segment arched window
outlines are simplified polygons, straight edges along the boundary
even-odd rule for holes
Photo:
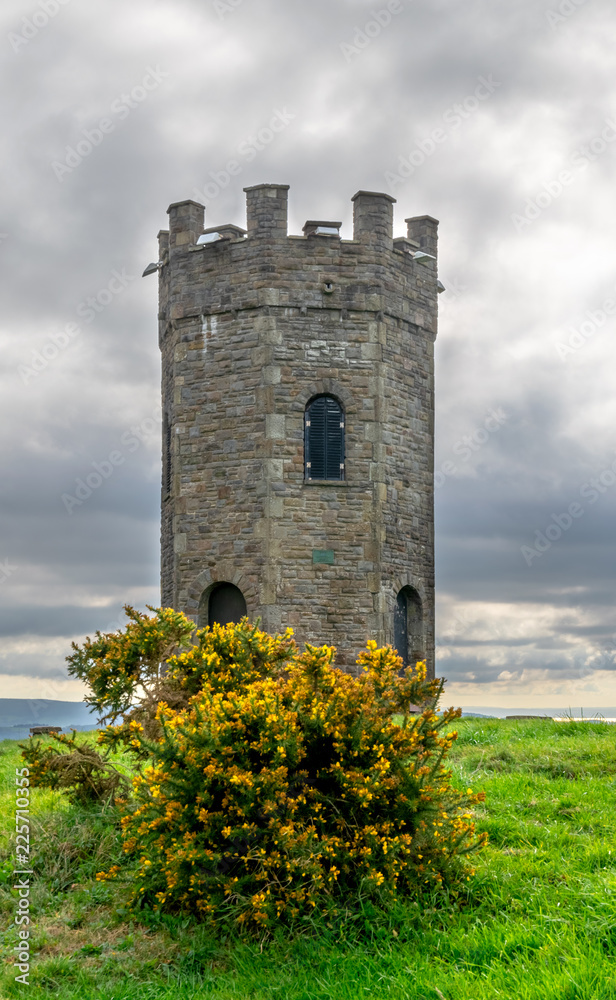
[[[414,666],[416,662],[425,659],[423,629],[423,617],[421,599],[417,591],[410,587],[404,587],[397,595],[394,610],[394,647],[402,659],[405,667],[409,665]]]
[[[199,610],[199,627],[207,625],[235,623],[247,614],[246,602],[242,593],[234,584],[224,582],[218,584],[204,594],[201,600]]]
[[[331,396],[321,395],[310,401],[305,410],[305,479],[344,480],[345,467],[344,440],[344,413],[338,401]]]

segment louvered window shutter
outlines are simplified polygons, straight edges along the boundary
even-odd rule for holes
[[[305,475],[307,479],[335,479],[340,480],[344,478],[344,415],[339,403],[333,397],[321,396],[313,400],[306,409],[305,444],[305,460],[306,464]]]
[[[167,495],[171,492],[172,478],[172,441],[171,424],[168,416],[165,414],[164,423],[164,446],[163,467],[164,471],[163,480],[164,493]]]

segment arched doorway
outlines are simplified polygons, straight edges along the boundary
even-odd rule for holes
[[[393,617],[394,647],[403,660],[404,667],[410,665],[414,666],[417,661],[425,659],[423,627],[423,618],[421,598],[415,589],[411,587],[404,587],[397,594]]]
[[[402,589],[397,596],[394,611],[394,648],[403,661],[405,668],[408,664],[408,604],[406,596]]]
[[[229,582],[222,582],[217,584],[202,596],[199,608],[199,626],[203,628],[207,625],[235,623],[247,614],[247,608],[245,599],[239,588]]]

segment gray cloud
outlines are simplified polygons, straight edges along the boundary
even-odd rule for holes
[[[101,608],[69,606],[38,607],[36,621],[36,635],[41,636],[63,637],[88,633],[92,635],[98,630],[103,631]],[[16,636],[31,635],[33,623],[31,614],[27,608],[23,607],[12,608],[8,606],[0,610],[0,636]],[[120,619],[124,618],[121,606],[105,608],[105,620]]]
[[[607,321],[565,362],[554,346],[605,300],[616,280],[612,183],[616,142],[575,170],[571,159],[615,114],[611,33],[615,16],[610,0],[593,0],[553,27],[546,16],[556,3],[439,0],[428,6],[401,0],[402,10],[361,50],[347,58],[340,45],[351,44],[381,5],[357,0],[246,0],[221,18],[210,0],[68,3],[16,52],[10,38],[38,6],[7,0],[0,14],[0,40],[4,46],[0,108],[11,125],[0,138],[3,160],[0,261],[5,279],[0,341],[0,446],[5,474],[0,485],[0,558],[18,567],[2,585],[6,604],[0,624],[6,642],[21,636],[69,638],[105,625],[125,600],[150,601],[158,586],[159,429],[150,428],[133,453],[121,438],[153,418],[159,390],[155,279],[140,280],[170,202],[195,196],[279,107],[294,115],[287,128],[206,205],[209,224],[245,221],[243,186],[269,179],[290,183],[291,231],[299,232],[306,218],[341,218],[350,235],[351,197],[358,188],[383,190],[401,160],[440,127],[447,136],[409,178],[395,185],[397,233],[407,215],[429,213],[441,219],[441,271],[445,284],[437,349],[437,470],[449,460],[457,466],[436,492],[438,587],[444,601],[519,608],[530,631],[519,636],[489,623],[480,638],[481,658],[466,655],[473,636],[448,639],[450,676],[476,675],[478,688],[497,679],[506,653],[512,694],[524,669],[539,669],[558,686],[616,631],[613,613],[615,485],[592,502],[579,496],[582,487],[608,467],[616,454],[613,390],[613,321]],[[118,448],[126,460],[69,515],[61,497]],[[584,514],[528,566],[521,551],[575,500],[583,504]],[[519,232],[511,220],[567,167],[575,179]],[[60,180],[55,169],[106,117],[114,127]],[[493,407],[508,417],[467,460],[459,454]],[[73,322],[80,329],[37,374],[24,379],[24,369]],[[37,654],[21,650],[4,658],[4,672],[36,677]],[[88,301],[108,288],[113,272],[126,275],[124,287],[88,322]],[[497,81],[492,94],[452,125],[481,77]],[[160,80],[142,100],[131,96],[152,67]]]

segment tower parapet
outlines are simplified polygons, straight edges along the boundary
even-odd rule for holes
[[[192,616],[200,624],[237,617],[243,609],[270,631],[294,627],[298,641],[336,645],[339,663],[350,669],[368,637],[394,644],[408,660],[425,655],[433,671],[434,637],[433,472],[433,343],[436,333],[437,275],[433,260],[413,260],[416,247],[435,258],[437,221],[426,215],[408,220],[408,239],[393,241],[393,197],[363,190],[355,194],[353,240],[339,239],[340,223],[308,221],[301,236],[287,235],[287,185],[265,184],[247,188],[247,231],[231,224],[205,229],[204,207],[191,200],[169,206],[169,234],[159,233],[160,262],[159,336],[163,359],[162,601]]]

